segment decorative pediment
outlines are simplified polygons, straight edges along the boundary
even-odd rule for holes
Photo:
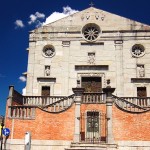
[[[91,7],[84,10],[71,15],[63,18],[56,21],[43,26],[40,28],[34,30],[33,32],[59,32],[59,34],[61,34],[60,32],[77,32],[75,33],[81,32],[81,30],[86,24],[90,23],[94,23],[99,26],[102,31],[113,31],[132,30],[130,31],[137,30],[149,30],[150,28],[148,25],[134,21],[130,19],[125,18],[112,13],[110,13],[106,11],[92,7]]]

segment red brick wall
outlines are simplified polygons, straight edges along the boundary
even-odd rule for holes
[[[138,141],[150,141],[150,112],[143,113],[137,114],[128,113],[120,110],[115,106],[113,106],[113,132],[115,140],[119,140]]]
[[[75,114],[74,109],[75,111],[75,106],[74,104],[71,108],[64,112],[56,114],[47,113],[39,109],[36,109],[36,116],[35,120],[24,120],[14,119],[14,129],[13,138],[18,139],[23,139],[25,134],[25,132],[30,131],[32,134],[32,139],[47,140],[73,140],[74,130],[74,126],[75,126],[74,122]],[[150,139],[150,112],[148,112],[140,114],[133,114],[122,111],[115,106],[113,106],[113,132],[115,140],[122,140],[145,141],[149,141]],[[101,105],[97,104],[82,104],[81,107],[81,114],[83,114],[87,111],[89,111],[96,110],[101,112],[102,113],[106,114],[106,105],[102,104]],[[12,130],[12,119],[10,119],[6,118],[6,127],[10,128],[11,132]],[[106,121],[102,126],[101,132],[102,136],[106,136]],[[81,119],[81,133],[85,132],[85,121]]]
[[[16,139],[23,139],[25,134],[25,132],[29,131],[32,135],[32,139],[47,140],[73,140],[74,130],[74,108],[74,104],[71,108],[64,112],[56,114],[48,113],[45,112],[39,109],[36,109],[36,119],[34,120],[24,120],[14,119],[14,129],[13,138]],[[12,119],[8,119],[7,117],[6,122],[6,127],[10,128],[11,132],[12,130]],[[10,136],[11,138],[11,135]]]

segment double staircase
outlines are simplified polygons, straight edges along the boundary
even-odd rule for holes
[[[13,98],[13,102],[11,103],[14,105],[9,106],[9,117],[13,118],[28,119],[34,119],[35,117],[35,109],[38,108],[44,111],[51,113],[59,113],[64,111],[70,108],[74,102],[75,96],[74,94],[69,96],[23,96],[16,91],[14,90],[12,98]],[[146,112],[150,110],[150,97],[141,98],[135,97],[118,97],[114,95],[111,97],[115,99],[114,103],[117,107],[123,111],[125,111],[131,113],[141,113]],[[105,104],[106,102],[106,95],[103,93],[83,93],[82,98],[82,102],[80,103],[87,104]]]

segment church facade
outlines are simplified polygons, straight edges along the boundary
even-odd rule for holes
[[[54,22],[36,29],[30,32],[29,38],[27,78],[26,91],[26,96],[22,95],[15,90],[13,86],[10,86],[6,109],[5,125],[12,131],[6,142],[6,146],[12,150],[17,149],[24,149],[24,143],[25,133],[28,132],[31,134],[31,150],[50,150],[92,149],[129,150],[138,150],[136,149],[146,150],[150,149],[150,94],[150,26],[138,22],[92,7],[86,9]]]

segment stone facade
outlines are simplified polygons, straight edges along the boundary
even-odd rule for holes
[[[150,26],[112,14],[102,10],[92,7],[54,22],[36,29],[30,32],[28,53],[29,51],[27,74],[26,96],[23,96],[16,92],[13,87],[10,87],[9,97],[7,103],[6,116],[6,126],[12,130],[7,144],[14,150],[16,142],[23,150],[23,145],[24,135],[27,131],[31,132],[32,142],[32,150],[37,149],[37,144],[40,150],[55,149],[63,150],[64,148],[69,149],[71,142],[82,143],[81,147],[88,147],[83,144],[93,142],[93,146],[99,142],[98,149],[107,148],[113,150],[117,148],[120,150],[136,149],[149,150],[150,146],[148,143],[150,140],[150,123],[149,119],[150,97],[150,30]],[[90,127],[94,124],[94,130]],[[106,145],[100,145],[103,141]]]
[[[150,72],[149,70],[150,66],[149,59],[150,55],[149,44],[149,26],[140,23],[103,11],[99,10],[92,7],[90,8],[50,24],[34,30],[30,33],[29,44],[29,55],[27,77],[27,95],[41,95],[41,86],[45,85],[51,87],[51,95],[70,95],[72,92],[72,87],[76,86],[77,77],[81,78],[81,74],[85,73],[90,75],[91,73],[104,74],[106,79],[111,79],[111,85],[116,88],[115,94],[119,96],[136,96],[136,88],[139,86],[143,86],[147,87],[147,96],[149,96],[150,87],[148,83],[139,84],[137,83],[131,83],[131,78],[136,78],[138,73],[137,70],[137,65],[143,64],[145,69],[145,73],[144,77],[147,78],[150,76]],[[99,37],[93,42],[89,41],[84,38],[82,31],[85,26],[91,23],[98,25],[100,29]],[[109,67],[108,71],[102,69],[100,70],[75,70],[75,65],[89,65],[108,65]],[[132,53],[132,47],[136,44],[140,44],[144,46],[145,50],[143,57],[135,57]],[[44,55],[43,48],[48,45],[51,46],[55,49],[55,53],[52,57],[48,57]],[[45,66],[51,66],[51,74],[47,77],[50,79],[41,80],[37,77],[45,77]],[[93,64],[89,63],[89,54],[94,54],[94,60]],[[56,78],[56,82],[49,78]],[[102,85],[102,87],[105,87],[105,81]],[[98,18],[95,16],[99,16]],[[87,14],[89,17],[88,19]]]

